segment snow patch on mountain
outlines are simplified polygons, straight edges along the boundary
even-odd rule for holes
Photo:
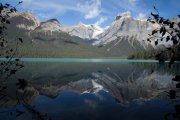
[[[104,30],[99,26],[97,25],[88,25],[81,23],[79,23],[79,24],[75,26],[67,27],[65,26],[61,28],[61,30],[68,33],[73,36],[77,36],[83,39],[89,39],[87,40],[96,39],[99,34],[103,33]]]
[[[151,34],[152,30],[156,29],[158,26],[157,24],[153,24],[147,21],[137,20],[133,19],[130,14],[129,12],[116,16],[115,21],[106,29],[105,29],[103,33],[97,36],[98,39],[94,42],[93,41],[93,45],[99,46],[100,45],[105,45],[113,41],[120,39],[124,37],[126,37],[128,42],[132,44],[133,47],[134,40],[135,41],[139,41],[143,46],[147,46],[149,43],[145,40],[149,37],[148,34]]]

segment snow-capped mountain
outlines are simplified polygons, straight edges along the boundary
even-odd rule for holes
[[[33,15],[29,12],[23,12],[19,13],[14,13],[11,18],[14,22],[18,28],[24,29],[32,31],[51,32],[49,33],[56,32],[65,32],[71,35],[72,36],[76,36],[86,40],[95,40],[92,45],[97,45],[97,46],[101,45],[105,45],[114,41],[118,39],[120,40],[124,37],[129,37],[125,40],[128,41],[133,47],[134,41],[140,41],[140,44],[144,44],[144,40],[148,39],[148,34],[152,32],[152,30],[153,30],[159,26],[157,24],[153,24],[147,21],[137,20],[133,19],[128,13],[117,16],[114,22],[109,26],[105,28],[104,29],[97,25],[88,25],[81,23],[78,24],[74,26],[69,26],[71,27],[61,25],[59,21],[55,19],[51,19],[45,22],[40,22],[39,20],[32,16]],[[116,44],[120,44],[120,41],[117,41]]]
[[[70,54],[69,49],[75,49],[80,52],[72,55],[82,56],[81,52],[84,51],[85,56],[90,56],[86,54],[90,52],[92,56],[109,57],[121,57],[126,58],[128,55],[136,53],[140,51],[150,50],[155,48],[155,43],[153,42],[150,44],[147,39],[154,29],[160,26],[157,24],[153,24],[145,20],[138,20],[133,18],[130,14],[126,13],[117,16],[111,25],[104,28],[104,29],[96,25],[88,25],[81,23],[74,26],[66,26],[62,25],[59,21],[55,19],[51,19],[44,22],[41,22],[37,19],[29,12],[22,12],[18,13],[14,13],[11,15],[10,22],[13,23],[8,26],[10,33],[14,34],[22,35],[30,41],[30,43],[37,42],[37,47],[43,44],[49,48],[54,48],[53,50],[48,50],[52,53],[56,47],[56,51],[64,51],[63,56],[59,56],[64,58],[64,55],[68,55],[65,57],[69,57],[68,54]],[[44,41],[51,41],[51,43],[47,43]],[[61,52],[55,52],[59,54],[63,52]],[[41,44],[38,42],[42,42]],[[65,48],[65,44],[67,45]],[[42,50],[39,54],[41,54]],[[49,56],[49,52],[48,55]]]
[[[116,17],[116,18],[112,24],[110,25],[108,29],[107,29],[101,34],[97,36],[99,38],[92,44],[95,45],[105,45],[112,42],[112,41],[119,40],[120,40],[118,45],[123,37],[127,37],[126,41],[127,41],[133,45],[134,41],[140,41],[141,45],[150,44],[146,42],[147,37],[148,39],[148,34],[151,34],[152,30],[156,29],[158,26],[157,24],[153,24],[147,21],[143,20],[137,20],[133,19],[131,15],[129,13],[125,13]]]
[[[65,27],[67,26],[62,27],[62,31],[66,32],[73,36],[77,36],[83,39],[89,39],[87,40],[96,39],[99,34],[103,33],[104,30],[99,26],[95,25],[87,25],[82,23],[78,23],[80,24],[70,27]]]

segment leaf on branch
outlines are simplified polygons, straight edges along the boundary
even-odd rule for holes
[[[21,60],[17,59],[15,59],[16,62],[17,60],[17,62]]]
[[[170,28],[173,28],[174,27],[174,23],[173,21],[170,25]]]
[[[153,19],[158,19],[159,17],[159,15],[157,14],[155,14],[151,12],[151,15],[155,18]]]
[[[175,33],[173,32],[175,31],[171,31],[171,34]]]
[[[164,27],[162,34],[163,37],[166,33],[166,29]]]
[[[6,4],[8,3],[4,4],[9,7],[10,5],[11,4]]]
[[[152,7],[156,10],[158,9],[154,6]]]
[[[155,41],[155,45],[157,46],[158,45],[158,41],[159,40]]]
[[[10,49],[10,52],[13,52],[13,49]]]
[[[175,38],[173,41],[174,46],[175,45],[179,44],[178,43],[178,42]]]
[[[176,86],[176,88],[180,88],[180,83],[177,83]]]
[[[7,19],[3,18],[2,17],[1,22],[6,22],[6,20]]]
[[[170,36],[167,36],[166,38],[166,42],[168,42],[170,40]]]
[[[170,23],[168,18],[167,20],[163,21],[163,24],[169,25]]]
[[[150,22],[154,24],[156,22],[152,20]]]
[[[15,84],[18,86],[18,89],[22,89],[23,90],[28,86],[28,82],[23,79],[18,79],[18,83]]]
[[[176,35],[178,36],[177,37],[180,39],[180,33]]]
[[[0,45],[1,47],[5,47],[5,43],[3,42],[1,42]]]
[[[176,97],[176,91],[175,90],[171,90],[169,91],[170,99],[175,99]]]
[[[180,21],[178,24],[179,28],[180,26]]]
[[[0,5],[0,13],[1,13],[3,9],[3,5],[1,3]]]
[[[19,1],[19,4],[23,3],[23,1]]]
[[[177,75],[173,78],[171,79],[174,81],[180,82],[180,75]]]
[[[5,26],[3,26],[3,29],[7,29],[7,27]]]
[[[168,51],[171,51],[173,49],[171,48],[167,48]]]
[[[23,42],[22,38],[18,38],[21,43],[23,43]]]
[[[15,74],[17,71],[18,70],[11,70],[10,74]]]
[[[161,17],[159,21],[159,23],[162,23],[164,19]]]
[[[161,27],[160,30],[160,34],[163,32],[164,28],[165,27]]]
[[[14,12],[17,12],[16,8],[13,8]]]
[[[11,7],[10,12],[14,12],[14,9],[12,8]]]
[[[156,32],[157,34],[157,30],[153,30],[152,33],[153,36]]]
[[[9,24],[10,24],[10,21],[6,20],[6,23]]]

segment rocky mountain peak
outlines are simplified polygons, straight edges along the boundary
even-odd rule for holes
[[[102,34],[98,35],[98,39],[95,41],[94,41],[93,45],[102,45],[104,46],[113,42],[115,42],[113,46],[118,46],[119,43],[120,45],[122,41],[128,42],[127,43],[132,45],[133,48],[134,46],[134,44],[137,40],[142,47],[146,49],[149,45],[150,44],[146,41],[143,40],[146,40],[148,38],[148,34],[151,34],[152,30],[156,29],[157,27],[157,25],[155,25],[147,21],[143,21],[134,19],[133,18],[129,12],[125,12],[127,13],[122,13],[122,14],[117,16],[114,22],[106,29],[104,31]]]
[[[125,12],[121,14],[116,16],[115,19],[115,21],[119,21],[118,20],[126,18],[127,19],[128,18],[132,18],[131,15],[131,13],[129,12]]]
[[[49,23],[53,23],[60,24],[60,22],[56,19],[51,19],[47,21],[46,20],[46,24],[48,22]],[[42,21],[42,23],[43,23],[43,22]],[[44,21],[44,23],[45,23],[45,22]]]
[[[119,20],[122,16],[118,15],[117,17],[116,15],[115,21]]]
[[[86,28],[90,26],[91,25],[87,25],[81,22],[80,22],[75,26],[78,27],[82,27]]]
[[[56,19],[51,19],[45,22],[43,22],[40,24],[41,25],[37,27],[36,30],[39,29],[46,31],[61,31],[61,27],[60,22]]]
[[[98,35],[102,33],[103,31],[103,30],[100,26],[92,24],[93,25],[87,25],[81,22],[80,21],[77,25],[69,27],[63,27],[62,30],[63,31],[68,33],[73,36],[77,36],[83,39],[90,40],[95,39],[97,36]]]
[[[29,30],[33,30],[40,25],[40,21],[33,16],[31,12],[18,12],[10,14],[10,20],[13,24],[15,26],[22,29]]]

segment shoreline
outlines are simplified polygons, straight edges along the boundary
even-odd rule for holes
[[[122,62],[127,63],[129,62],[134,63],[132,62],[137,63],[137,62],[142,63],[140,62],[144,63],[156,63],[160,62],[158,60],[154,60],[150,59],[149,60],[145,59],[111,59],[113,58],[109,59],[111,58],[106,59],[102,58],[104,59],[90,58],[91,59],[83,58],[20,58],[20,61],[25,62],[90,62],[94,63],[92,62],[97,63],[110,62],[114,63],[112,62]],[[0,58],[0,61],[5,61],[10,60],[5,58]],[[12,58],[12,61],[16,59],[17,58]],[[165,61],[165,63],[167,63],[170,61]],[[176,63],[180,63],[179,61],[176,61]]]

